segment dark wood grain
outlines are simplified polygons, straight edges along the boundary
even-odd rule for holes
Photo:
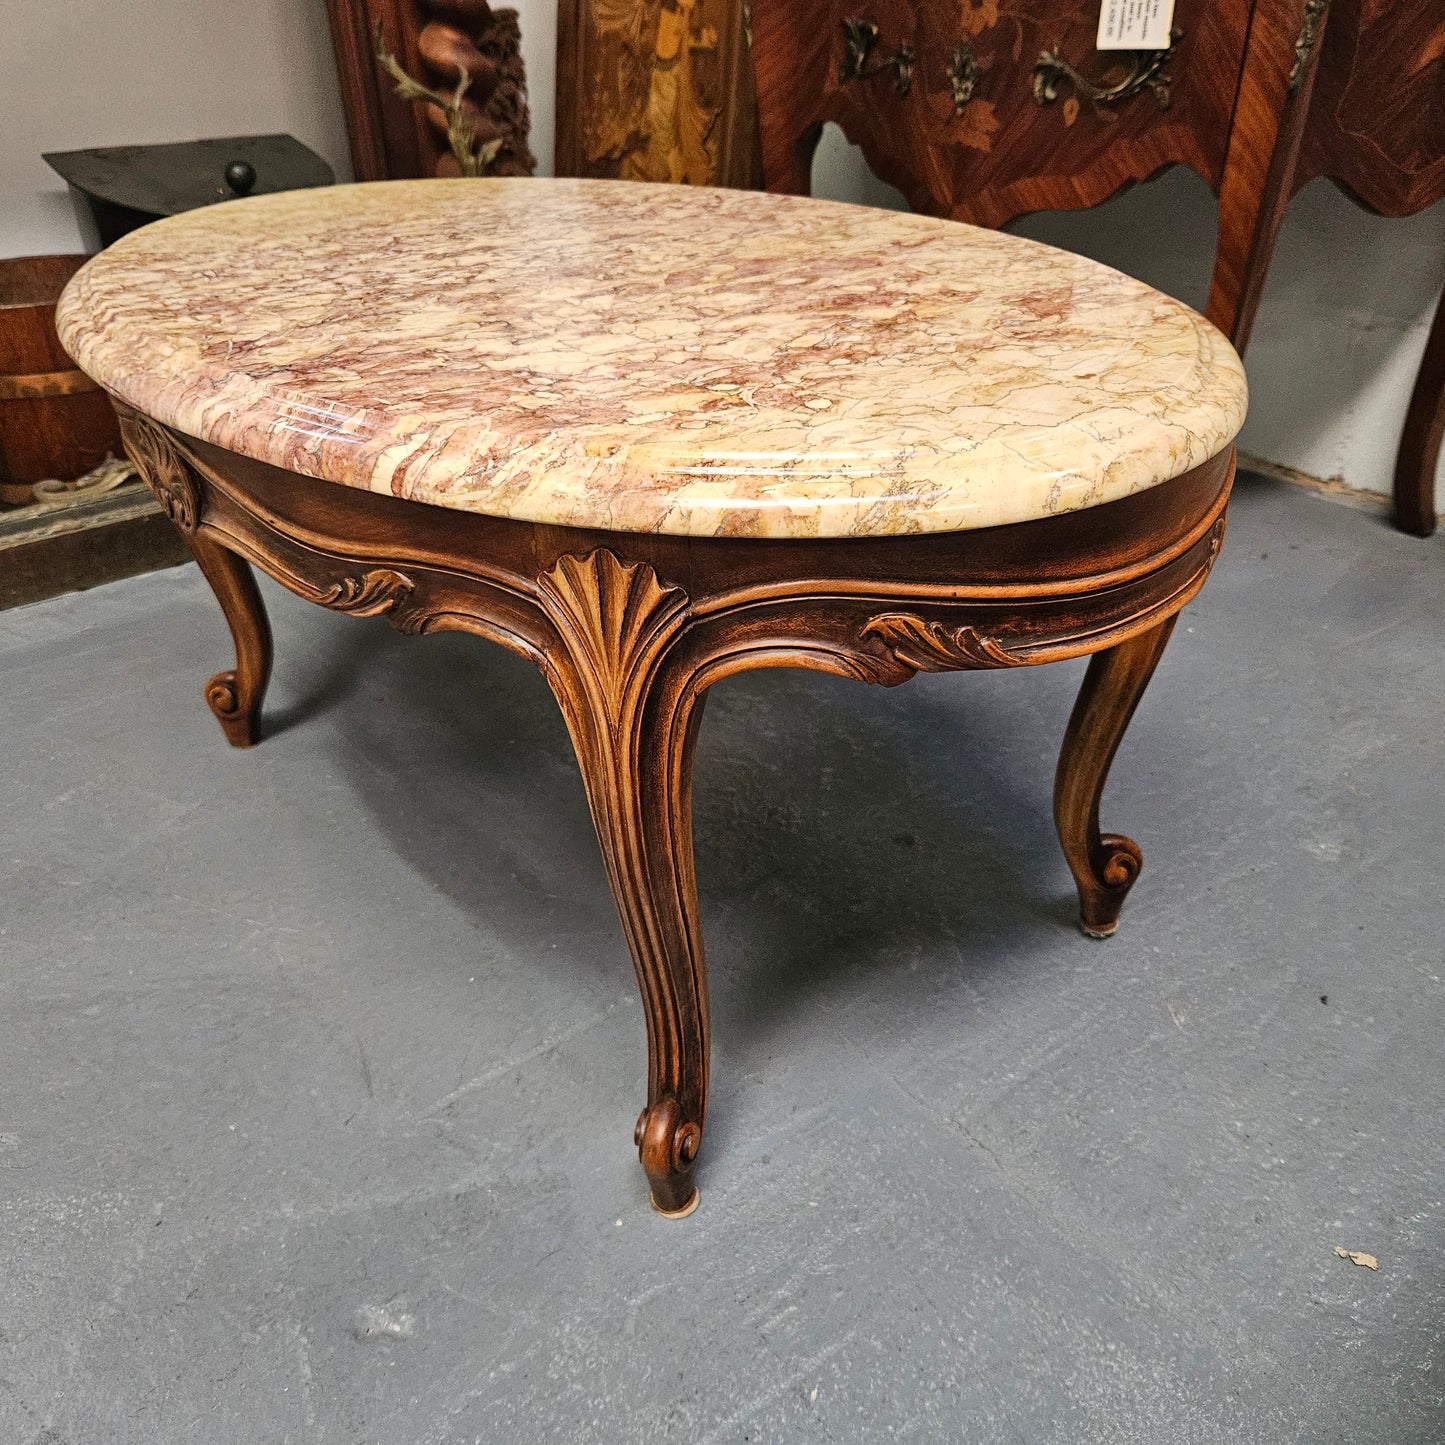
[[[1436,0],[1332,0],[1327,28],[1320,47],[1313,99],[1294,177],[1295,190],[1318,176],[1331,176],[1361,204],[1383,216],[1415,214],[1445,196],[1445,7]]]
[[[1247,55],[1234,108],[1225,167],[1221,182],[1217,248],[1206,313],[1242,353],[1247,346],[1279,228],[1294,185],[1299,150],[1307,119],[1322,36],[1316,30],[1315,46],[1301,64],[1298,45],[1304,20],[1304,0],[1255,0],[1251,10]],[[1290,81],[1298,62],[1300,66],[1294,87]]]
[[[1296,189],[1317,176],[1330,176],[1360,204],[1382,216],[1399,217],[1420,211],[1445,197],[1445,8],[1436,0],[1333,0],[1328,30],[1320,55],[1314,97],[1293,180]],[[1402,530],[1424,537],[1435,531],[1436,474],[1445,422],[1445,301],[1441,300],[1413,392],[1397,456],[1394,478],[1395,517]]]
[[[575,746],[603,856],[645,1005],[649,1060],[647,1100],[634,1134],[654,1205],[669,1214],[693,1208],[709,1081],[708,993],[693,860],[689,777],[703,697],[712,683],[748,669],[793,666],[891,686],[922,672],[1020,666],[1101,653],[1089,674],[1060,761],[1058,824],[1079,888],[1082,926],[1097,933],[1111,927],[1137,871],[1138,847],[1123,836],[1098,834],[1098,801],[1110,763],[1177,611],[1203,586],[1218,549],[1234,465],[1232,449],[1176,480],[1098,508],[1016,525],[952,534],[825,541],[716,539],[616,533],[529,524],[439,508],[293,475],[169,431],[123,410],[128,451],[204,565],[234,631],[239,659],[220,718],[233,743],[254,738],[271,642],[245,563],[255,564],[298,595],[353,616],[382,617],[403,632],[459,629],[498,643],[538,664],[553,688]]]
[[[502,175],[529,175],[536,167],[527,140],[530,120],[517,42],[518,23],[515,9],[492,9],[487,0],[326,0],[355,178],[373,180],[458,174],[458,168],[447,143],[445,118],[438,107],[400,100],[376,61],[375,40],[378,29],[407,72],[432,88],[450,93],[463,67],[472,78],[463,105],[478,141],[498,140],[501,147],[486,173]]]
[[[375,62],[374,38],[379,24],[391,49],[409,70],[417,64],[416,41],[419,29],[412,0],[326,0],[350,146],[354,179],[363,181],[430,175],[426,162],[436,152],[411,105],[398,99]]]
[[[31,500],[33,483],[43,479],[73,480],[98,465],[110,453],[119,453],[119,437],[115,415],[105,394],[74,363],[61,346],[55,328],[55,304],[67,281],[87,258],[83,255],[51,255],[0,260],[0,502],[17,505]]]
[[[1198,0],[1179,0],[1174,19],[1182,35],[1166,68],[1170,83],[1167,109],[1147,90],[1109,107],[1066,94],[1044,106],[1035,97],[1034,70],[1044,50],[1056,51],[1085,75],[1108,83],[1127,71],[1130,57],[1093,51],[1099,6],[1089,0],[1008,0],[959,6],[947,0],[752,0],[754,52],[766,184],[771,190],[805,191],[813,152],[822,123],[832,120],[861,148],[873,171],[904,193],[914,210],[995,227],[1031,210],[1093,206],[1124,186],[1174,164],[1186,164],[1218,188],[1246,38],[1247,8]],[[843,20],[857,15],[878,25],[880,53],[907,45],[914,56],[910,89],[900,96],[889,75],[846,80],[839,75],[844,52]],[[979,72],[969,100],[957,106],[948,73],[960,43],[972,46]]]
[[[1437,467],[1445,434],[1445,295],[1437,308],[1408,409],[1394,475],[1394,501],[1396,522],[1403,531],[1422,537],[1433,535],[1437,525],[1435,501]]]

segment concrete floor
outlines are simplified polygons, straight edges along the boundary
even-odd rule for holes
[[[1081,665],[927,678],[891,692],[805,674],[763,674],[719,686],[703,727],[695,811],[715,1017],[714,1090],[698,1213],[678,1224],[650,1212],[629,1138],[644,1089],[642,1019],[566,736],[539,675],[496,648],[455,635],[413,640],[270,592],[279,656],[265,745],[232,752],[200,700],[201,683],[228,655],[219,614],[195,569],[178,569],[0,616],[0,1441],[19,1445],[652,1441],[1437,1442],[1445,1439],[1445,970],[1441,867],[1445,765],[1445,544],[1397,536],[1377,516],[1249,478],[1215,579],[1186,615],[1119,758],[1104,821],[1143,842],[1147,867],[1114,941],[1082,939],[1049,815],[1050,770]],[[1336,1245],[1378,1255],[1377,1273],[1335,1256]]]

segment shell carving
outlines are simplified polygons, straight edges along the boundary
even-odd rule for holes
[[[584,557],[565,555],[540,578],[540,603],[560,635],[575,670],[609,724],[615,728],[624,717],[630,698],[638,694],[661,647],[680,626],[687,608],[687,595],[678,587],[662,583],[651,565],[621,562],[612,552],[602,548]]]

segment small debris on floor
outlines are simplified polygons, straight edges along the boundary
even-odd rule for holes
[[[1337,1246],[1333,1252],[1340,1258],[1350,1260],[1354,1265],[1367,1267],[1372,1270],[1378,1270],[1378,1260],[1374,1255],[1367,1253],[1347,1250]]]
[[[407,1339],[413,1337],[416,1331],[415,1317],[399,1299],[394,1299],[383,1305],[363,1305],[357,1310],[356,1338],[364,1342],[379,1339]]]

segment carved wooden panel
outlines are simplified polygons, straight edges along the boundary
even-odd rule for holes
[[[1146,60],[1131,52],[1095,52],[1098,0],[767,0],[752,0],[754,46],[766,179],[771,190],[804,190],[820,123],[832,120],[861,148],[875,172],[901,190],[917,210],[995,226],[1029,210],[1095,205],[1120,187],[1176,162],[1189,165],[1218,187],[1246,41],[1248,6],[1179,0],[1174,16],[1179,36],[1171,54]],[[847,79],[849,21],[877,30],[860,74]],[[912,57],[906,78],[896,62],[902,48]],[[1096,95],[1122,89],[1119,99]]]
[[[528,145],[530,117],[519,45],[520,33],[516,9],[492,9],[486,0],[327,0],[355,179],[370,180],[456,174],[458,169],[447,144],[445,119],[439,108],[400,100],[375,59],[375,37],[379,27],[387,45],[410,75],[433,89],[452,91],[462,65],[472,78],[463,105],[478,141],[500,140],[501,145],[486,174],[531,175],[536,163]]]
[[[1295,178],[1296,189],[1318,175],[1334,176],[1363,204],[1386,215],[1411,215],[1445,195],[1445,7],[1437,0],[1333,0],[1320,49],[1311,106]]]
[[[559,7],[556,174],[745,187],[760,184],[751,68],[742,0],[562,0]]]

